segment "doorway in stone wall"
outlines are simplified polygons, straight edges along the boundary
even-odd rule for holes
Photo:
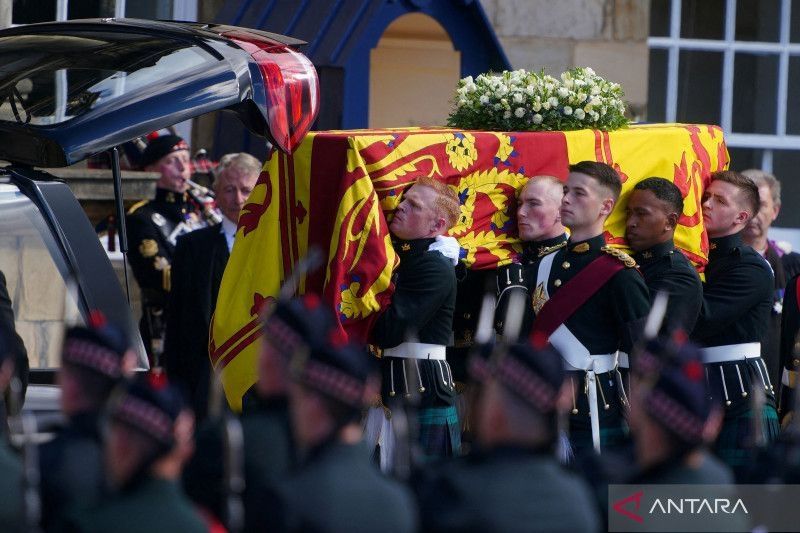
[[[443,27],[431,17],[420,13],[411,13],[400,17],[389,25],[370,55],[369,128],[443,125],[450,109],[450,102],[460,75],[460,52],[455,50],[451,39]]]

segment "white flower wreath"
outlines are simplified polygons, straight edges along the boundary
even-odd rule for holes
[[[561,74],[560,79],[538,72],[521,70],[482,74],[473,79],[471,75],[460,80],[453,100],[454,107],[448,118],[448,126],[464,129],[481,129],[499,131],[571,130],[587,128],[605,130],[613,130],[627,126],[629,122],[625,115],[624,94],[620,85],[606,80],[587,67],[577,67]]]

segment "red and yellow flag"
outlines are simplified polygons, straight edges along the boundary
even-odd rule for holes
[[[617,168],[623,180],[623,194],[606,225],[607,241],[624,248],[624,210],[631,187],[640,180],[654,175],[672,180],[684,194],[685,207],[676,236],[676,244],[699,268],[705,264],[708,244],[703,230],[700,206],[702,192],[711,172],[727,168],[728,156],[721,129],[712,125],[643,125],[613,132],[592,131],[517,133],[461,131],[449,129],[406,129],[311,132],[292,156],[275,152],[266,163],[256,186],[241,214],[232,254],[224,275],[211,331],[210,350],[212,364],[220,374],[230,405],[239,410],[242,396],[255,382],[260,311],[265,301],[276,296],[283,281],[291,274],[293,266],[313,245],[323,253],[323,266],[300,279],[300,292],[318,292],[339,317],[339,335],[365,341],[372,324],[392,296],[391,274],[397,263],[386,221],[399,203],[403,190],[421,176],[429,176],[451,185],[459,195],[462,215],[449,233],[460,241],[462,262],[471,269],[490,269],[509,262],[519,250],[515,216],[517,190],[532,176],[547,174],[566,179],[568,164],[584,160],[599,160]]]

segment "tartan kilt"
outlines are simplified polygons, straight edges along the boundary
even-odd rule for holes
[[[423,461],[427,461],[456,456],[460,454],[461,440],[461,432],[457,410],[455,405],[441,407],[428,407],[420,408],[418,412],[419,432],[419,442]]]
[[[607,412],[600,406],[600,439],[601,453],[610,450],[620,451],[630,445],[629,429],[620,404],[612,404]],[[594,451],[591,428],[591,422],[588,413],[570,416],[569,440],[574,454],[578,457]]]
[[[714,447],[714,452],[720,459],[731,467],[738,479],[754,458],[753,437],[753,411],[747,403],[741,402],[737,406],[735,402],[731,407],[739,407],[734,409],[730,408],[726,409],[723,425]],[[773,399],[768,396],[767,403],[762,407],[761,418],[762,434],[765,445],[770,446],[779,435],[780,427],[776,410]]]

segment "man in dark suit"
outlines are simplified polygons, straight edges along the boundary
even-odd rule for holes
[[[214,186],[218,206],[223,215],[223,222],[219,225],[206,228],[185,235],[178,239],[172,266],[172,289],[169,297],[164,359],[164,367],[171,379],[184,387],[187,397],[199,420],[204,418],[206,413],[210,370],[208,355],[208,337],[211,318],[214,311],[222,277],[233,243],[239,212],[254,186],[261,169],[261,164],[256,158],[245,153],[224,155],[217,168]]]
[[[773,306],[770,317],[769,329],[762,342],[762,356],[767,366],[770,379],[774,382],[781,378],[779,359],[779,347],[784,294],[790,279],[800,273],[800,254],[793,252],[788,244],[777,242],[768,238],[769,229],[778,216],[781,206],[781,184],[775,176],[758,169],[748,169],[741,173],[751,179],[759,189],[760,209],[748,223],[742,234],[743,241],[764,257],[770,265],[774,274]]]

